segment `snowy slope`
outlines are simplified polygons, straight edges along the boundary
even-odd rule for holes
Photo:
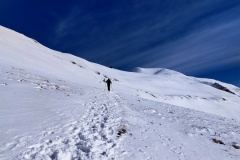
[[[21,34],[0,26],[0,115],[0,159],[106,159],[166,159],[171,160],[204,159],[231,159],[235,160],[240,159],[240,127],[239,123],[240,117],[240,89],[232,85],[209,79],[190,77],[175,71],[159,68],[146,69],[137,67],[133,72],[126,72],[102,66],[71,55],[52,50]],[[113,85],[111,93],[107,93],[103,79],[107,77],[111,78]]]

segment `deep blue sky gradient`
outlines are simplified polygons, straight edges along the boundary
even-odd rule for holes
[[[240,0],[80,0],[82,1],[72,0],[65,1],[61,0],[55,1],[38,0],[34,1],[30,0],[0,0],[0,24],[8,28],[12,29],[36,40],[48,47],[60,51],[70,53],[88,60],[94,62],[107,66],[111,66],[123,70],[130,70],[135,67],[163,67],[179,71],[188,75],[217,79],[226,82],[240,86]]]

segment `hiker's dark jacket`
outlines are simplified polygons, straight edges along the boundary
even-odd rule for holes
[[[110,87],[111,83],[112,83],[110,79],[109,79],[105,82],[107,83],[108,91],[110,91]]]

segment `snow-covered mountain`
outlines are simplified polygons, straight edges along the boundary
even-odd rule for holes
[[[130,72],[121,71],[90,62],[70,54],[63,53],[52,50],[42,45],[36,41],[16,32],[0,26],[0,133],[0,159],[50,159],[54,160],[89,159],[140,159],[192,160],[203,160],[207,159],[216,160],[240,159],[240,91],[238,87],[215,80],[190,77],[178,72],[161,68],[146,69],[142,68],[137,68]],[[108,93],[104,80],[109,77],[112,81],[112,90]]]

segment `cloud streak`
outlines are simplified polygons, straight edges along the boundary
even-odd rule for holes
[[[240,15],[240,4],[236,1],[219,0],[205,1],[194,1],[190,2],[186,0],[176,1],[159,1],[155,0],[147,1],[141,1],[119,2],[99,3],[101,2],[78,4],[71,8],[66,16],[60,19],[56,25],[55,40],[56,44],[62,51],[69,52],[92,61],[108,66],[113,66],[120,69],[129,70],[137,66],[146,67],[164,67],[180,71],[189,74],[193,74],[202,73],[208,70],[213,70],[217,68],[239,63],[240,61],[240,49],[239,45],[240,39]]]
[[[240,46],[240,4],[238,0],[173,0],[169,1],[165,0],[132,0],[126,1],[114,0],[83,0],[79,1],[71,0],[67,2],[63,0],[57,2],[49,1],[47,6],[45,2],[26,1],[22,1],[17,2],[13,1],[6,2],[1,0],[0,6],[4,6],[0,11],[0,21],[2,25],[13,29],[39,41],[49,47],[60,51],[74,54],[87,60],[124,70],[130,70],[135,67],[163,67],[173,69],[190,75],[213,76],[230,81],[229,77],[231,76],[233,82],[240,79]],[[218,73],[223,76],[220,77],[213,73]]]

